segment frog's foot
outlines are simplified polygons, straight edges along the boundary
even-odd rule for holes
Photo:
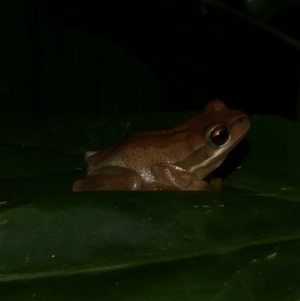
[[[189,190],[194,191],[198,190],[203,191],[212,191],[213,189],[211,185],[205,181],[197,179],[195,179],[191,184],[183,189],[184,190]]]
[[[145,186],[139,190],[149,191],[153,191],[166,190],[180,190],[179,188],[173,185],[168,185],[156,182],[150,184],[146,186]]]
[[[211,174],[212,175],[207,176],[204,180],[197,179],[193,180],[192,184],[189,186],[184,189],[186,190],[196,190],[215,191],[221,191],[222,189],[222,179],[218,177],[216,177]]]
[[[217,191],[221,191],[222,189],[222,179],[220,177],[216,177],[211,174],[205,178],[205,181],[211,186],[211,190]]]
[[[109,166],[111,167],[104,167],[97,170],[97,174],[92,175],[82,179],[77,180],[74,182],[72,190],[75,191],[90,191],[113,190],[139,190],[142,185],[142,179],[139,174],[134,171],[130,169],[119,167]]]

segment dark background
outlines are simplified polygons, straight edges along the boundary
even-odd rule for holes
[[[245,20],[236,16],[217,6],[197,1],[142,1],[138,4],[134,1],[112,1],[54,0],[48,1],[7,1],[2,12],[4,29],[2,33],[2,63],[4,67],[2,72],[1,111],[8,111],[73,112],[109,113],[116,112],[164,111],[199,110],[210,98],[220,98],[230,107],[242,109],[250,114],[271,114],[280,115],[294,120],[298,118],[297,113],[299,93],[299,49]],[[284,1],[259,1],[265,4],[264,9],[252,17],[273,27],[300,41],[300,4],[285,8]],[[101,46],[92,52],[95,57],[83,52],[91,45],[82,41],[82,35],[89,34],[113,42],[125,56],[129,54],[126,66],[119,64],[117,59],[108,58],[115,63],[114,69],[106,69],[95,58]],[[79,33],[81,42],[71,48],[64,27]],[[247,1],[222,1],[232,8],[237,8],[249,14],[243,5]],[[131,60],[142,68],[151,78],[139,73],[135,67],[131,67]],[[70,52],[77,47],[82,47],[77,56]],[[275,13],[271,8],[274,3],[281,4]],[[103,62],[112,52],[102,53]],[[115,81],[118,75],[117,69],[123,74],[120,80]],[[110,92],[98,88],[111,86]],[[78,75],[76,80],[74,73],[75,64]],[[137,75],[131,77],[131,72]]]

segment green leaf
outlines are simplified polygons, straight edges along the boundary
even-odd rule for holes
[[[224,191],[220,192],[142,192],[103,192],[71,193],[71,185],[74,180],[84,175],[84,166],[82,154],[86,150],[103,148],[131,132],[139,129],[168,128],[191,116],[193,112],[184,114],[152,114],[97,118],[72,116],[63,118],[54,116],[25,118],[8,115],[0,115],[0,234],[1,240],[0,261],[1,280],[0,295],[3,300],[211,300],[296,300],[300,298],[300,245],[299,158],[300,148],[299,139],[300,125],[279,117],[265,115],[253,116],[251,129],[244,142],[238,145],[218,173],[226,175]]]
[[[231,186],[248,189],[257,193],[261,193],[269,196],[300,201],[300,187],[299,183],[300,173],[300,141],[296,138],[300,132],[300,125],[291,121],[277,116],[265,115],[258,115],[252,117],[252,126],[247,137],[250,141],[249,146],[250,147],[248,155],[235,172],[226,179],[226,183]],[[236,155],[238,148],[231,155]]]

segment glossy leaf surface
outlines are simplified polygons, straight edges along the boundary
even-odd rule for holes
[[[74,180],[84,175],[84,165],[82,153],[87,150],[104,148],[130,132],[141,129],[168,128],[186,119],[194,113],[176,114],[164,114],[98,118],[84,117],[59,118],[55,117],[22,119],[16,124],[12,116],[2,115],[0,120],[1,146],[0,218],[1,252],[0,260],[1,276],[1,296],[6,300],[133,300],[295,300],[299,297],[300,248],[299,157],[300,147],[298,137],[300,132],[298,124],[276,116],[253,116],[251,129],[245,141],[236,148],[219,172],[227,175],[223,192],[218,193],[202,192],[127,192],[71,193],[71,185]]]

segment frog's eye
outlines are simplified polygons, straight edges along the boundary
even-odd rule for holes
[[[220,146],[224,144],[228,141],[229,137],[229,132],[226,126],[218,126],[211,132],[210,137],[213,143],[217,145],[218,146]]]

